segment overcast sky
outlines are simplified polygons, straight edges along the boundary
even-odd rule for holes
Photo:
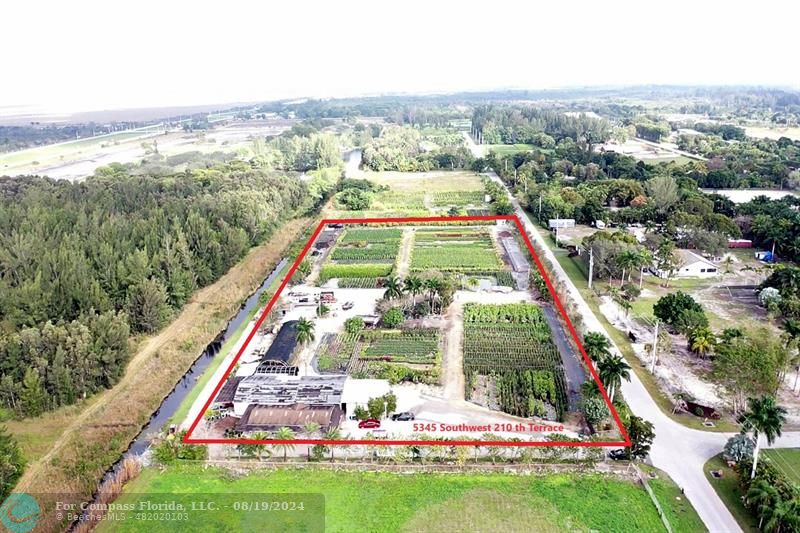
[[[163,0],[66,1],[5,0],[0,16],[0,106],[35,105],[51,110],[68,111],[264,100],[296,96],[340,96],[387,92],[423,92],[469,90],[508,87],[532,89],[576,85],[663,84],[716,84],[799,85],[797,22],[800,8],[793,0],[726,1],[706,0],[507,1],[439,0],[368,1],[234,0],[201,1]]]

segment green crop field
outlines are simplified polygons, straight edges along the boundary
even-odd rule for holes
[[[338,278],[378,278],[388,276],[391,272],[394,266],[390,263],[386,264],[374,264],[358,263],[356,264],[327,264],[322,267],[320,273],[320,282],[325,282],[331,279]]]
[[[434,364],[438,350],[439,340],[439,331],[434,329],[411,329],[402,331],[390,330],[365,331],[362,337],[365,347],[360,355],[361,359],[378,359],[390,362],[399,362],[419,364]]]
[[[477,242],[491,245],[491,238],[487,229],[456,228],[458,229],[420,229],[415,232],[415,243],[424,243],[434,241],[454,241]]]
[[[341,333],[337,335],[326,334],[317,350],[317,369],[321,372],[340,373],[345,371],[352,356],[359,336],[358,334]]]
[[[379,228],[375,229],[359,228],[348,228],[342,237],[340,242],[343,244],[348,244],[360,242],[373,243],[386,243],[392,241],[399,241],[402,237],[402,229],[398,228]]]
[[[425,200],[425,193],[421,192],[413,193],[415,192],[408,193],[393,191],[384,191],[375,194],[373,203],[370,209],[379,210],[377,209],[394,210],[403,209],[418,210],[422,210],[426,209]]]
[[[500,270],[503,265],[494,249],[471,245],[449,245],[441,246],[414,247],[412,254],[411,270],[418,271],[432,269],[436,270],[453,271],[488,270]]]
[[[435,207],[460,206],[479,206],[484,204],[484,191],[449,191],[447,192],[436,192],[431,194],[431,198],[432,202]]]
[[[494,376],[498,385],[499,401],[503,411],[522,416],[531,416],[530,399],[549,402],[561,416],[566,408],[566,383],[561,358],[552,340],[552,333],[545,319],[541,308],[533,304],[513,304],[497,305],[467,304],[464,309],[464,372],[468,377],[467,398],[473,393],[471,383],[477,375]]]
[[[359,247],[337,246],[329,258],[338,263],[373,263],[394,262],[398,252],[398,240],[388,244],[371,244],[365,247]]]
[[[325,531],[330,533],[364,531],[541,531],[664,532],[664,527],[654,506],[643,489],[632,482],[595,474],[557,474],[534,476],[506,474],[418,474],[413,476],[388,473],[363,473],[307,469],[267,471],[234,476],[222,470],[193,465],[168,467],[164,472],[150,467],[128,485],[116,504],[139,504],[147,493],[197,495],[207,502],[209,494],[241,495],[298,493],[321,494],[324,498]],[[170,521],[147,521],[130,520],[100,523],[99,532],[151,532],[235,530],[241,526],[244,513],[227,509],[213,513],[215,522],[185,523]],[[674,531],[701,531],[702,525],[694,511],[679,515],[680,520],[672,523]],[[193,517],[208,521],[213,514],[194,512]],[[672,516],[673,502],[662,502]]]
[[[379,287],[383,279],[384,278],[367,278],[354,277],[350,278],[342,278],[338,280],[338,288],[375,288]]]

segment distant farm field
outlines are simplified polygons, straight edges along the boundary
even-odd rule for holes
[[[794,140],[800,140],[800,127],[790,127],[786,128],[770,127],[745,127],[745,134],[750,137],[775,139],[776,140],[783,136]]]
[[[365,172],[362,177],[379,184],[389,186],[394,192],[412,193],[416,192],[429,193],[452,191],[483,191],[483,185],[480,176],[471,171],[432,171],[419,173],[395,172]]]
[[[318,470],[280,470],[233,477],[219,470],[204,469],[200,466],[179,466],[160,472],[155,469],[146,469],[139,478],[128,485],[125,492],[116,503],[135,503],[143,493],[234,494],[271,493],[321,493],[325,500],[325,530],[329,532],[380,531],[609,531],[662,532],[664,528],[652,503],[643,489],[630,482],[597,475],[562,474],[543,476],[522,476],[510,474],[424,474],[408,475]],[[115,522],[113,531],[175,531],[176,522]],[[216,522],[235,526],[242,516],[232,510],[222,512]],[[689,523],[673,524],[677,531],[688,531]],[[97,531],[111,531],[109,522]]]
[[[513,144],[509,145],[501,144],[494,144],[490,145],[483,145],[484,150],[484,154],[488,155],[491,152],[495,152],[499,155],[503,156],[517,153],[530,151],[535,147],[531,144]]]
[[[59,162],[65,159],[69,159],[83,153],[88,154],[93,153],[107,145],[124,142],[139,138],[145,138],[163,130],[151,128],[146,128],[130,131],[123,131],[105,135],[38,147],[0,155],[0,170],[26,165],[37,166],[45,166]]]

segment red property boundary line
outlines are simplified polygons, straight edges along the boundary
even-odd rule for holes
[[[567,314],[520,220],[517,215],[485,215],[479,216],[376,218],[324,219],[319,223],[314,232],[282,281],[278,289],[271,298],[226,371],[183,438],[183,442],[189,444],[308,444],[331,445],[373,445],[377,442],[383,445],[399,445],[494,446],[532,446],[547,447],[558,446],[581,447],[631,447],[631,440],[580,340],[577,332]],[[623,441],[587,441],[575,442],[553,441],[512,441],[400,440],[335,440],[313,439],[274,440],[197,438],[191,436],[254,336],[290,280],[323,228],[329,224],[355,224],[418,223],[435,222],[440,223],[470,221],[496,221],[499,220],[511,221],[516,225],[552,297],[556,307],[563,318],[608,408],[624,439]]]

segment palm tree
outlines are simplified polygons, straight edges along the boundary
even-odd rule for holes
[[[630,373],[631,367],[619,356],[612,355],[600,360],[597,365],[598,369],[598,373],[601,380],[609,393],[609,399],[613,403],[616,390],[620,387],[622,379],[630,382]]]
[[[267,451],[267,445],[262,442],[269,439],[269,435],[264,432],[254,432],[251,437],[254,440],[259,441],[263,441],[256,444],[251,445],[252,449],[255,453],[259,461],[260,461],[264,452]]]
[[[285,441],[294,440],[295,436],[294,432],[291,428],[285,427],[281,427],[275,432],[274,437],[277,440],[283,440]],[[273,445],[276,449],[283,450],[284,462],[288,461],[287,460],[287,455],[289,450],[293,450],[295,447],[295,445],[290,443],[277,443]]]
[[[320,430],[320,424],[317,423],[312,421],[310,421],[305,423],[303,428],[305,433],[309,436],[313,436],[316,432]]]
[[[761,529],[765,512],[764,511],[773,507],[776,501],[780,499],[780,495],[774,485],[765,479],[758,479],[751,485],[746,494],[745,498],[748,506],[755,508],[759,519],[759,523],[758,528]]]
[[[722,262],[724,266],[724,271],[726,274],[731,273],[731,267],[733,263],[733,259],[732,255],[728,254]]]
[[[765,508],[768,518],[763,528],[765,532],[782,531],[784,526],[788,526],[791,522],[797,523],[800,515],[800,499],[796,498],[790,499],[784,499],[782,498],[775,502],[774,506],[770,508]],[[795,527],[790,527],[788,531],[797,531]]]
[[[638,254],[638,264],[640,271],[639,288],[641,289],[643,285],[643,275],[644,271],[648,266],[652,264],[653,260],[653,256],[651,252],[647,249],[641,249]]]
[[[386,289],[384,293],[384,299],[390,300],[402,297],[403,293],[403,287],[401,281],[398,277],[394,276],[388,276],[384,282],[384,286]]]
[[[795,366],[796,376],[792,390],[797,391],[798,380],[800,379],[800,352],[798,352],[798,345],[800,342],[800,320],[786,319],[782,327],[785,332],[786,344],[787,348],[794,348],[795,353],[791,360]]]
[[[626,270],[629,270],[628,274],[630,278],[630,273],[639,262],[639,254],[633,250],[626,250],[618,256],[616,262],[622,269],[622,274],[620,284],[620,288],[624,283]]]
[[[441,287],[441,283],[438,279],[430,278],[423,281],[423,288],[428,291],[429,298],[429,302],[431,306],[431,309],[433,309],[435,298],[437,293]]]
[[[751,480],[755,477],[757,465],[761,434],[766,435],[767,443],[771,445],[777,437],[781,436],[781,429],[786,420],[786,410],[782,407],[777,405],[773,396],[762,396],[761,398],[748,398],[748,408],[738,419],[743,431],[752,433],[753,440],[755,444],[753,455],[753,462],[751,474]]]
[[[706,327],[696,329],[691,335],[690,341],[691,343],[691,351],[703,357],[712,350],[716,343],[716,338],[712,331]]]
[[[300,318],[296,325],[296,339],[299,344],[305,345],[311,342],[315,339],[313,322],[305,318]]]
[[[419,277],[412,274],[407,277],[404,281],[404,289],[406,293],[411,294],[412,298],[414,304],[416,304],[416,296],[422,292],[423,282]]]
[[[589,332],[584,335],[583,343],[584,349],[590,360],[596,362],[601,360],[610,355],[609,349],[610,347],[610,343],[607,337],[601,333],[597,332]]]
[[[341,433],[337,427],[331,427],[325,434],[324,439],[329,441],[340,440],[341,438]],[[334,445],[330,445],[330,453],[331,451],[330,459],[332,463],[334,459]]]

